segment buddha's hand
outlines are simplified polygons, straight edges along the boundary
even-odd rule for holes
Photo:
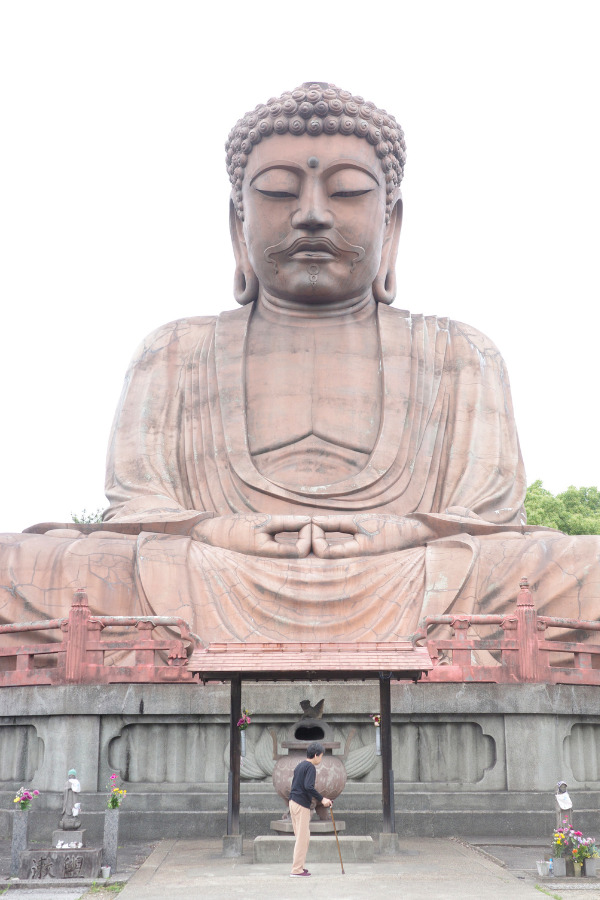
[[[312,518],[312,550],[315,556],[325,559],[343,559],[353,557],[377,555],[393,552],[425,544],[433,535],[429,528],[420,522],[409,517],[400,517],[392,515],[365,513],[366,514],[318,516]],[[341,533],[342,537],[336,536],[330,533]]]
[[[205,520],[195,525],[191,532],[192,539],[214,546],[250,555],[274,558],[303,558],[309,555],[311,547],[311,519],[307,516],[255,514],[223,516]],[[281,535],[283,540],[275,541],[275,535]]]

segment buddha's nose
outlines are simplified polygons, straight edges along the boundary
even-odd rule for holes
[[[327,208],[327,196],[323,191],[317,187],[313,187],[302,192],[300,199],[300,207],[293,213],[291,221],[292,227],[298,229],[317,230],[321,229],[332,228],[334,224],[332,214]]]

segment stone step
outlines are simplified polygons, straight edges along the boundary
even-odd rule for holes
[[[295,838],[283,836],[259,835],[253,842],[253,861],[260,864],[291,863],[292,861]],[[343,862],[373,862],[374,856],[374,842],[370,836],[339,836],[339,844]],[[317,836],[311,837],[306,860],[307,864],[311,864],[315,862],[332,863],[339,863],[339,855],[337,843],[334,836]]]
[[[414,791],[406,792],[395,790],[395,805],[397,810],[420,812],[450,809],[458,811],[487,811],[491,808],[497,809],[535,811],[542,813],[554,812],[554,800],[551,792],[484,791]],[[133,791],[128,794],[124,809],[139,810],[192,811],[196,810],[219,811],[226,809],[227,793],[222,791],[183,794],[162,792],[150,793],[137,793]],[[335,807],[341,811],[377,811],[381,809],[382,798],[380,786],[374,784],[369,791],[354,791],[354,785],[349,785],[335,802]],[[270,785],[269,790],[255,791],[241,791],[241,810],[251,813],[272,811],[277,814],[286,809],[286,805]],[[587,792],[581,797],[586,809],[600,811],[600,792]],[[90,803],[84,795],[84,809],[98,810],[104,807],[96,801],[94,794],[90,796]]]
[[[486,810],[457,808],[450,805],[445,809],[429,810],[404,810],[396,806],[396,828],[399,835],[432,837],[463,836],[482,834],[510,838],[516,835],[548,839],[555,822],[554,812],[522,809],[507,809],[501,805],[496,805],[491,799]],[[165,838],[187,838],[208,837],[220,839],[226,832],[226,812],[199,810],[133,810],[121,809],[119,841],[148,841]],[[345,836],[378,835],[383,829],[381,807],[379,811],[336,809],[337,817],[346,823]],[[270,823],[281,811],[242,811],[239,816],[241,829],[247,839],[270,833]],[[47,843],[50,839],[57,822],[57,810],[37,810],[29,817],[29,841]],[[82,813],[82,824],[87,828],[86,841],[89,847],[101,844],[104,824],[104,810],[97,812]],[[596,834],[599,813],[596,809],[576,810],[575,821],[578,829],[588,834]],[[12,832],[12,813],[3,809],[0,813],[0,836],[8,840]]]
[[[395,810],[419,813],[452,810],[459,812],[498,810],[515,811],[519,810],[553,814],[554,800],[551,792],[484,791],[420,791],[402,792],[395,790]],[[227,790],[178,792],[161,790],[140,792],[131,787],[122,807],[123,813],[162,812],[226,812]],[[336,801],[335,806],[342,813],[353,811],[370,811],[376,813],[381,809],[381,791],[378,785],[372,785],[369,791],[355,789],[355,785],[349,785]],[[256,791],[243,790],[241,794],[241,810],[250,814],[263,812],[278,818],[286,809],[286,805],[270,785],[268,789]],[[42,814],[54,819],[52,831],[57,828],[62,798],[62,794],[46,792],[35,801],[32,811],[32,818]],[[82,817],[91,814],[102,814],[106,805],[106,794],[81,793]],[[577,800],[585,804],[585,809],[600,815],[600,791],[587,791],[574,796],[576,812],[579,816]],[[0,812],[11,810],[14,793],[0,792]]]

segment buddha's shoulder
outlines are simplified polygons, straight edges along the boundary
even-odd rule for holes
[[[430,316],[387,307],[380,314],[387,316],[397,329],[408,329],[413,352],[422,352],[418,349],[427,345],[432,352],[435,347],[436,356],[440,359],[447,370],[451,371],[488,366],[490,371],[505,370],[505,365],[502,356],[496,345],[487,335],[465,322],[461,322],[442,316]]]
[[[218,316],[197,316],[177,319],[160,326],[148,334],[138,346],[132,358],[131,366],[135,366],[156,361],[161,358],[177,356],[184,357],[205,341],[211,338],[214,332]]]
[[[477,358],[480,364],[482,361],[504,365],[501,354],[496,345],[488,336],[471,325],[456,320],[448,320],[449,332],[454,351],[454,356],[465,356],[469,353]]]
[[[193,342],[214,331],[218,316],[198,316],[182,318],[168,322],[154,330],[144,339],[143,344],[147,347],[159,348],[177,342],[185,344]]]
[[[384,307],[380,314],[386,315],[397,327],[401,327],[402,323],[409,327],[414,335],[418,334],[424,329],[446,336],[450,345],[456,348],[469,348],[473,351],[495,355],[499,355],[498,348],[488,336],[474,327],[466,323],[440,316],[419,314],[391,307]]]

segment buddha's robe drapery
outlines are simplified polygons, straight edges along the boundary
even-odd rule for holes
[[[475,329],[442,318],[416,316],[378,305],[383,391],[379,436],[362,472],[333,484],[296,488],[270,480],[257,470],[250,455],[245,412],[245,343],[252,307],[246,307],[211,318],[182,319],[160,328],[141,345],[129,369],[110,441],[106,488],[110,504],[102,531],[87,534],[57,526],[44,533],[0,536],[0,617],[5,621],[24,621],[66,613],[75,587],[85,585],[95,613],[180,615],[206,640],[391,640],[412,633],[423,614],[512,611],[520,577],[528,574],[540,612],[594,619],[600,608],[600,541],[595,537],[567,537],[551,530],[526,527],[522,506],[525,484],[506,370],[496,347]],[[437,538],[398,552],[340,560],[263,558],[207,545],[187,535],[204,513],[218,515],[254,513],[316,515],[377,512],[417,518]]]

